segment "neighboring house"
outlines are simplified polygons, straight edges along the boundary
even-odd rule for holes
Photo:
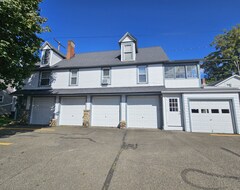
[[[167,130],[180,130],[194,132],[235,133],[240,133],[240,119],[239,94],[240,90],[236,88],[203,88],[201,84],[199,60],[182,60],[170,61],[161,47],[139,48],[136,39],[131,34],[127,33],[119,40],[120,50],[87,53],[75,54],[74,51],[75,44],[71,41],[68,42],[68,49],[66,57],[48,43],[43,44],[42,61],[30,78],[26,80],[26,84],[22,90],[15,93],[22,96],[24,99],[25,110],[29,110],[29,124],[48,124],[51,119],[55,119],[58,125],[82,125],[84,110],[90,110],[90,125],[96,127],[117,127],[120,121],[126,121],[128,128],[156,128]]]
[[[0,90],[0,115],[6,114],[8,115],[13,114],[14,111],[15,113],[15,107],[16,97],[12,96],[11,93],[15,90],[9,87],[5,90]]]
[[[240,88],[240,76],[238,75],[234,75],[232,76],[231,76],[226,79],[225,79],[211,83],[207,86],[222,87],[229,87]]]

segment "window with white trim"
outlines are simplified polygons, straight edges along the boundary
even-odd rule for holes
[[[178,107],[178,99],[176,98],[170,98],[169,101],[169,111],[172,112],[178,112],[179,108]]]
[[[110,84],[111,78],[110,72],[110,68],[103,68],[102,71],[102,84],[106,85],[109,84]]]
[[[75,86],[78,85],[78,70],[70,70],[70,84],[71,86]]]
[[[185,65],[180,66],[165,66],[165,78],[176,79],[176,78],[180,79],[189,78],[198,78],[198,70],[196,65]]]
[[[138,83],[147,83],[147,67],[145,66],[139,66],[138,69]]]
[[[40,77],[40,86],[49,86],[50,84],[51,75],[51,71],[42,71]]]
[[[185,67],[186,66],[176,66],[175,69],[175,78],[186,78]]]
[[[4,98],[3,95],[0,95],[0,103],[2,103]]]
[[[186,77],[189,78],[198,78],[197,66],[195,65],[187,65],[186,68]]]
[[[43,65],[48,65],[50,61],[50,49],[45,49],[47,50],[44,50],[41,63]]]
[[[133,48],[132,44],[128,44],[124,45],[124,51],[123,49],[124,53],[123,51],[124,55],[124,61],[132,61],[133,59]]]

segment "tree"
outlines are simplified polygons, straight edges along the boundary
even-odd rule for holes
[[[8,85],[15,87],[20,87],[23,83],[24,79],[30,76],[31,73],[34,68],[34,64],[39,61],[39,50],[40,46],[43,41],[38,35],[45,31],[48,31],[48,27],[41,26],[46,22],[46,18],[40,17],[40,11],[39,4],[42,0],[2,0],[0,3],[0,19],[1,17],[0,26],[0,89],[4,89]]]
[[[209,81],[224,79],[234,74],[239,74],[240,76],[240,25],[238,25],[234,27],[229,31],[225,31],[224,34],[217,35],[214,40],[211,44],[211,46],[214,46],[216,50],[208,55],[205,59],[203,66],[205,72],[207,76]]]

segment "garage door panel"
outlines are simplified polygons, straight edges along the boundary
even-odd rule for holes
[[[190,101],[190,111],[191,127],[193,132],[200,132],[219,133],[234,133],[232,114],[231,108],[230,101]]]
[[[81,127],[83,120],[83,111],[84,113],[86,99],[83,97],[62,97],[61,100],[60,119],[60,125],[80,125]]]
[[[159,118],[159,100],[158,96],[129,96],[127,99],[127,123],[128,127],[139,128],[158,128]]]
[[[54,111],[55,107],[55,102],[53,97],[37,97],[33,98],[32,106],[31,117],[31,124],[48,125],[50,120],[53,118]]]
[[[117,127],[119,123],[120,119],[120,97],[118,96],[115,96],[111,97],[93,97],[92,100],[92,121],[91,125],[93,126],[110,127]]]

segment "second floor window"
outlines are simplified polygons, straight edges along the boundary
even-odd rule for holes
[[[165,78],[175,79],[175,78],[179,79],[192,78],[198,78],[198,70],[196,65],[188,65],[184,66],[185,65],[181,66],[165,66]]]
[[[138,83],[147,83],[147,67],[145,66],[139,66],[138,69]]]
[[[103,68],[102,71],[102,84],[106,85],[109,84],[110,84],[110,68]]]
[[[70,85],[78,85],[78,70],[71,70],[70,73]]]
[[[42,73],[41,71],[40,80],[40,86],[49,86],[50,84],[51,72],[49,71],[43,71]]]
[[[44,65],[48,65],[50,61],[50,49],[46,49],[43,53],[42,60],[41,64]]]

